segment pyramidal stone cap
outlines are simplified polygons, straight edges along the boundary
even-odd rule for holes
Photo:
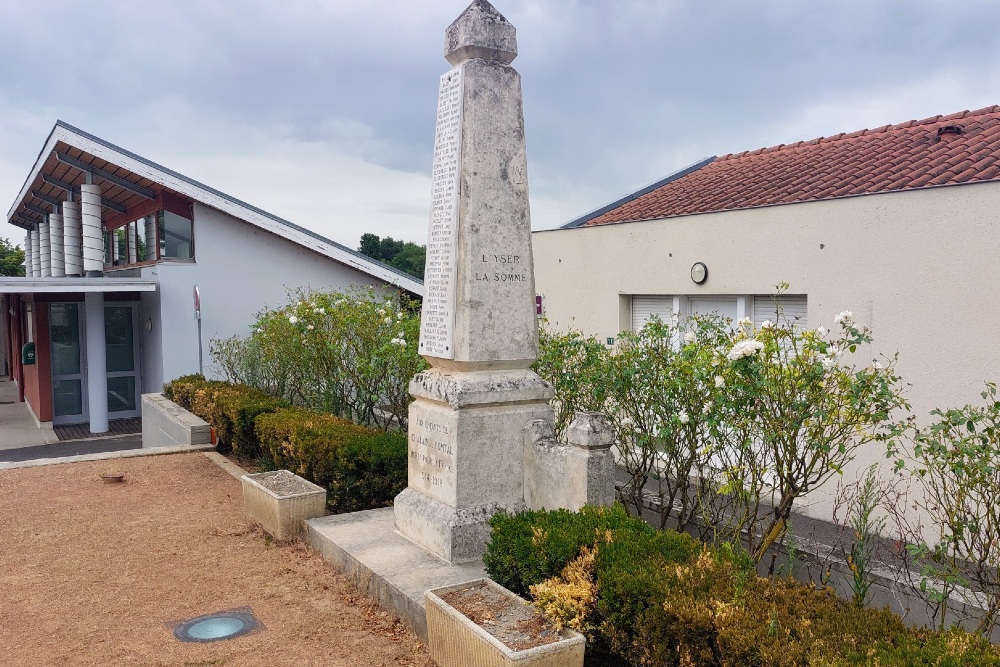
[[[513,61],[517,56],[516,31],[513,25],[486,0],[476,0],[445,30],[445,56],[449,63],[456,66],[470,59],[479,59],[497,61],[507,64]]]

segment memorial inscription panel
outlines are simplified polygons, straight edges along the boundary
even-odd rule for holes
[[[425,292],[423,302],[419,347],[419,354],[446,359],[454,359],[455,297],[457,253],[457,237],[461,163],[463,71],[460,66],[441,76],[435,136],[432,181],[432,197],[425,272]]]
[[[454,502],[456,469],[455,464],[454,420],[443,414],[438,414],[432,409],[419,409],[411,418],[408,431],[409,443],[408,452],[409,486],[417,489],[444,502]]]

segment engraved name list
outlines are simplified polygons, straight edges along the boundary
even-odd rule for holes
[[[423,303],[419,348],[420,354],[447,359],[454,359],[454,342],[457,224],[459,198],[462,127],[462,68],[458,67],[443,75],[440,82],[432,176],[432,196],[425,276],[425,293]]]

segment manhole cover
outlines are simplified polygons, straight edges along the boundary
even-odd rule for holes
[[[263,628],[248,608],[210,614],[185,621],[174,627],[174,635],[178,640],[186,642],[210,642],[238,637]]]

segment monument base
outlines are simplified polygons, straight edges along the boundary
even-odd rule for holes
[[[490,536],[489,518],[498,511],[517,512],[525,508],[524,503],[494,504],[472,507],[455,508],[430,497],[412,488],[407,488],[395,498],[394,505],[395,528],[402,535],[434,555],[450,563],[474,562],[480,560]]]
[[[425,641],[427,636],[424,606],[424,590],[471,581],[486,576],[481,561],[458,565],[445,563],[394,531],[392,507],[346,514],[329,516],[305,521],[305,537],[306,542],[361,590],[376,598],[382,608],[398,616]]]
[[[524,509],[524,427],[535,420],[552,420],[552,411],[547,402],[552,395],[552,387],[529,369],[490,371],[457,371],[433,368],[416,375],[409,389],[415,400],[409,408],[408,487],[395,500],[395,525],[400,534],[447,562],[466,562],[480,558],[491,533],[486,521],[498,511],[516,512]]]

